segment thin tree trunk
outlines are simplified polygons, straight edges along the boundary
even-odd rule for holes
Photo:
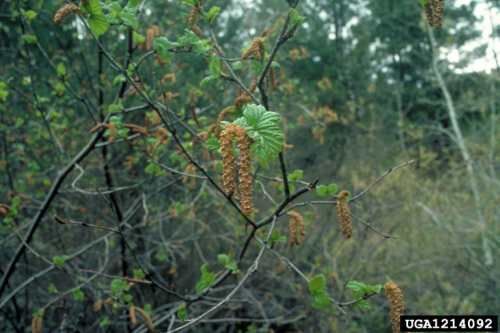
[[[485,265],[490,267],[493,263],[493,258],[487,235],[487,226],[486,221],[482,212],[480,192],[471,157],[466,145],[458,120],[457,113],[453,101],[446,84],[438,68],[438,60],[436,56],[437,51],[436,46],[436,41],[432,29],[426,24],[431,45],[432,51],[432,68],[445,99],[447,111],[451,122],[455,141],[459,149],[465,164],[471,189],[473,196],[477,215],[481,230]]]

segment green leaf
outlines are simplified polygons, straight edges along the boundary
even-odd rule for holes
[[[179,307],[176,313],[177,313],[177,317],[182,321],[186,321],[188,316],[187,315],[187,310],[186,303],[182,303]]]
[[[110,325],[111,323],[111,322],[108,316],[104,316],[100,319],[99,324],[99,326],[102,328],[104,328]]]
[[[123,105],[120,99],[118,102],[108,105],[107,110],[108,113],[118,113],[122,111],[123,109]],[[109,120],[114,123],[119,124],[122,122],[117,120],[120,118],[113,116],[112,119]],[[113,84],[115,84],[115,81],[113,81]]]
[[[7,101],[7,98],[9,94],[8,87],[6,83],[2,81],[0,81],[0,103],[3,103]]]
[[[125,293],[129,290],[129,286],[126,280],[120,278],[116,278],[112,280],[110,288],[111,288],[111,293],[113,297],[115,297],[119,298]]]
[[[215,274],[209,271],[208,264],[203,264],[200,269],[201,272],[201,276],[195,287],[197,293],[200,294],[205,290],[211,286],[215,280]]]
[[[24,43],[29,44],[35,44],[37,41],[37,37],[35,35],[31,34],[23,34],[21,37],[21,39]]]
[[[33,20],[37,17],[37,12],[33,10],[26,10],[28,11],[23,11],[23,15],[27,20],[31,22]]]
[[[303,179],[304,174],[303,170],[299,169],[296,169],[288,175],[288,179],[291,181],[298,181]]]
[[[309,291],[312,297],[312,305],[315,309],[324,310],[328,309],[331,303],[331,300],[328,294],[326,287],[326,278],[323,274],[319,274],[310,279],[308,285]]]
[[[121,74],[118,75],[114,78],[112,83],[113,85],[114,86],[118,85],[126,81],[126,79],[125,75]],[[108,110],[109,112],[109,107]]]
[[[177,41],[177,45],[183,47],[192,47],[194,52],[201,54],[205,54],[211,49],[211,45],[209,39],[200,39],[195,33],[190,30],[185,30],[184,34],[179,37]]]
[[[91,31],[98,37],[105,33],[109,29],[109,24],[106,17],[103,12],[102,8],[98,0],[89,0],[83,3],[82,8],[89,14],[88,21]]]
[[[211,75],[204,78],[200,81],[200,87],[202,88],[206,88],[210,87],[213,82],[216,82],[218,77]]]
[[[237,119],[234,123],[245,128],[249,136],[254,142],[252,148],[261,164],[267,165],[268,161],[273,160],[282,149],[284,142],[284,134],[281,126],[281,119],[278,113],[266,110],[263,106],[253,104],[249,104],[244,107],[243,116]]]
[[[219,254],[217,258],[218,258],[218,262],[224,266],[227,269],[233,273],[239,272],[238,271],[238,269],[236,261],[228,255],[224,254]]]
[[[271,235],[270,240],[270,244],[273,245],[279,243],[286,243],[287,239],[287,237],[281,234],[278,230],[274,230]]]
[[[57,76],[64,78],[67,74],[66,68],[63,62],[57,64],[56,69]]]
[[[305,18],[300,14],[298,10],[294,8],[295,9],[291,9],[290,14],[290,23],[293,25],[298,25],[304,22],[305,20]]]
[[[209,70],[211,74],[211,76],[215,77],[219,77],[221,74],[221,62],[219,58],[214,56],[213,55],[210,59],[209,64]]]
[[[106,19],[105,16],[90,16],[88,22],[89,20],[89,24],[90,28],[94,34],[98,37],[105,33],[108,29],[109,28],[109,24]]]
[[[326,278],[323,274],[319,274],[310,279],[309,283],[308,284],[309,291],[312,295],[319,294],[323,293],[326,289]]]
[[[133,275],[134,279],[138,279],[141,280],[145,278],[145,274],[143,270],[141,269],[134,269],[133,271]]]
[[[349,281],[346,287],[352,291],[353,297],[357,298],[361,298],[367,295],[376,294],[380,293],[382,291],[383,287],[381,284],[371,285],[361,282],[353,280]]]
[[[129,0],[127,6],[136,7],[140,5],[143,0]]]
[[[321,197],[326,197],[333,196],[337,193],[338,189],[338,186],[334,183],[330,183],[332,184],[324,185],[318,185],[316,188],[316,194]]]
[[[206,141],[205,143],[208,150],[213,151],[218,151],[220,147],[220,144],[217,138],[213,135],[211,135]]]
[[[141,44],[145,42],[145,38],[144,36],[140,34],[135,31],[133,31],[132,37],[134,44]]]
[[[322,294],[314,295],[312,297],[312,304],[313,308],[320,310],[324,310],[328,309],[331,303],[331,301],[329,297],[326,293],[320,293]]]
[[[47,290],[50,294],[57,294],[58,292],[58,290],[56,286],[52,283],[50,283]]]
[[[133,28],[134,29],[138,29],[139,23],[136,12],[136,8],[126,6],[120,13],[120,18],[123,23],[128,26]]]
[[[338,186],[334,183],[329,183],[331,184],[327,185],[329,195],[331,196],[335,195],[338,191]]]
[[[206,18],[209,23],[213,23],[216,18],[219,14],[221,10],[221,8],[217,6],[214,6],[210,8],[210,9],[207,13]]]
[[[73,299],[76,301],[80,302],[84,301],[85,297],[85,296],[84,292],[80,289],[75,289],[72,293]]]
[[[199,0],[182,0],[182,3],[189,6],[194,6],[198,4]]]
[[[146,167],[145,170],[146,174],[149,174],[155,176],[161,177],[166,175],[166,172],[158,165],[152,162],[149,162]],[[167,260],[167,257],[164,251],[158,251],[155,257],[158,261],[162,261],[162,262]]]
[[[55,266],[59,268],[63,267],[68,258],[68,256],[64,255],[62,256],[55,256],[52,258],[52,262]]]
[[[176,46],[176,44],[172,42],[166,37],[156,37],[153,41],[153,48],[158,54],[163,61],[169,61],[171,57],[170,50],[172,48]]]

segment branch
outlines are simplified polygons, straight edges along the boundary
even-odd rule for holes
[[[88,143],[73,159],[63,170],[59,175],[53,184],[42,205],[39,209],[36,215],[31,222],[31,226],[24,239],[23,243],[20,244],[14,256],[11,260],[0,282],[0,298],[3,293],[9,280],[10,276],[14,273],[16,264],[26,249],[25,244],[29,244],[40,223],[48,210],[52,202],[57,195],[59,189],[68,175],[69,175],[74,168],[76,164],[80,163],[93,149],[95,145],[103,135],[104,131],[102,130],[96,133]]]

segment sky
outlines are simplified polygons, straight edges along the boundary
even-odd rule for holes
[[[482,43],[488,43],[485,55],[476,59],[461,72],[478,72],[482,71],[489,72],[497,68],[497,64],[495,60],[495,53],[498,60],[500,63],[500,36],[493,36],[491,27],[500,25],[500,11],[489,10],[488,1],[482,1],[478,3],[474,14],[481,19],[478,27],[482,32],[482,37],[476,41],[471,42],[465,45],[462,49],[454,48],[449,48],[443,51],[445,56],[452,63],[458,63],[465,54],[466,52],[470,52]],[[455,0],[457,5],[469,4],[472,0]]]
[[[486,43],[488,44],[485,55],[476,59],[464,69],[454,69],[458,72],[490,72],[498,67],[495,58],[495,52],[500,63],[500,36],[494,37],[492,33],[492,27],[500,25],[500,11],[489,10],[488,0],[476,0],[477,4],[475,11],[475,15],[481,19],[478,27],[482,32],[482,37],[475,41],[469,43],[460,49],[451,47],[441,50],[442,56],[448,59],[452,65],[458,64],[467,53],[472,51],[480,45]],[[249,7],[256,3],[260,3],[262,0],[241,0],[242,5]],[[473,0],[454,0],[457,6],[469,4]]]

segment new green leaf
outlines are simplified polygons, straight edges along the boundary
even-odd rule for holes
[[[202,265],[200,270],[201,272],[201,276],[195,287],[197,293],[200,294],[206,289],[210,287],[212,285],[215,280],[215,274],[209,270],[208,266],[209,265],[206,264]]]
[[[238,118],[234,123],[246,129],[248,135],[253,141],[252,148],[258,159],[262,164],[267,165],[267,161],[271,160],[276,157],[278,153],[282,150],[284,142],[284,134],[281,126],[281,119],[278,113],[266,110],[263,106],[253,104],[249,104],[245,106],[243,113],[243,117]]]

